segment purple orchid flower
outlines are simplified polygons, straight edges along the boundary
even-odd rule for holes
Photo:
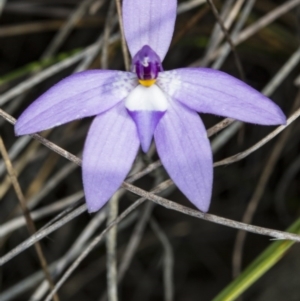
[[[123,0],[123,15],[125,35],[132,58],[132,72],[104,70],[91,70],[75,74],[66,78],[54,86],[28,107],[18,119],[15,128],[16,135],[32,134],[80,118],[96,115],[88,133],[83,152],[83,181],[87,205],[89,212],[97,211],[105,204],[119,187],[130,170],[141,144],[142,151],[147,152],[154,136],[158,154],[167,172],[178,187],[195,206],[204,212],[208,210],[212,191],[213,169],[212,154],[205,128],[197,112],[214,114],[248,122],[265,125],[285,124],[286,119],[279,107],[270,100],[249,86],[237,79],[220,71],[204,68],[186,68],[163,72],[162,62],[170,45],[175,23],[177,0]]]

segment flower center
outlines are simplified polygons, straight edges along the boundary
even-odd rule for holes
[[[153,85],[149,87],[141,85],[137,85],[129,94],[125,100],[125,106],[129,114],[135,123],[136,125],[141,144],[142,150],[146,153],[149,149],[153,136],[155,130],[158,123],[167,110],[169,105],[167,97],[165,94],[157,85],[153,84]]]
[[[139,83],[144,86],[147,87],[149,87],[153,85],[156,81],[156,79],[145,80],[139,79]]]
[[[146,45],[145,45],[137,53],[134,57],[132,63],[132,71],[136,73],[140,84],[146,87],[149,87],[153,85],[156,81],[159,72],[163,70],[160,58],[159,57],[151,48],[150,46]]]

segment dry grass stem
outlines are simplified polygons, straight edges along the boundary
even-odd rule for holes
[[[297,40],[300,0],[275,1],[237,0],[186,0],[178,2],[176,26],[170,49],[163,63],[165,70],[186,67],[209,66],[248,80],[250,85],[273,99],[284,112],[291,112],[285,125],[270,128],[247,125],[231,118],[217,119],[209,114],[202,115],[215,159],[214,168],[214,181],[211,214],[189,208],[186,197],[177,189],[158,157],[154,141],[147,155],[139,152],[129,174],[111,201],[95,214],[87,213],[82,182],[82,148],[92,118],[80,120],[37,134],[15,137],[12,129],[18,115],[37,97],[53,84],[69,74],[94,69],[130,70],[130,57],[125,41],[120,0],[54,0],[6,1],[0,0],[1,37],[0,54],[0,125],[1,129],[0,150],[6,160],[0,159],[0,241],[1,251],[0,264],[3,268],[2,287],[0,301],[26,300],[31,301],[49,301],[59,297],[68,300],[96,300],[103,301],[160,299],[170,301],[184,297],[192,301],[200,295],[206,301],[233,279],[228,266],[233,263],[234,277],[240,273],[244,256],[249,261],[264,249],[269,240],[285,240],[284,245],[300,242],[300,235],[277,230],[287,228],[297,218],[299,193],[298,184],[300,165],[298,128],[300,94],[296,95],[299,78],[300,49]],[[295,244],[292,251],[284,255],[281,265],[275,268],[251,288],[256,301],[267,299],[281,300],[300,295],[291,278],[299,269]],[[255,244],[255,248],[244,248],[246,237],[249,244]],[[236,134],[243,125],[243,138]],[[260,238],[247,232],[267,236]],[[25,227],[30,228],[30,238]],[[18,207],[18,198],[23,210]],[[40,245],[48,247],[42,251]]]
[[[117,288],[118,284],[117,261],[117,225],[116,225],[110,229],[106,236],[107,263],[107,281],[108,301],[118,301],[118,290]],[[119,199],[123,192],[124,191],[120,190],[114,194],[114,195],[111,199],[108,205],[108,213],[107,224],[108,226],[117,218],[118,214],[119,203]]]
[[[265,137],[251,147],[247,149],[247,150],[222,160],[214,163],[215,168],[216,167],[218,166],[230,164],[241,160],[248,156],[252,153],[260,148],[275,137],[280,133],[292,123],[300,116],[300,108],[294,112],[287,120],[287,121],[286,125],[283,125],[278,127],[273,131]]]
[[[86,0],[81,2],[77,8],[72,12],[70,16],[60,29],[53,39],[49,44],[47,48],[44,52],[41,57],[41,59],[46,59],[51,57],[60,47],[66,39],[80,19],[82,18],[89,7],[93,2],[95,0]]]
[[[292,126],[285,130],[278,140],[271,152],[259,179],[257,185],[249,202],[247,206],[244,214],[242,218],[242,222],[247,223],[251,223],[259,203],[265,191],[266,186],[274,170],[275,166],[278,161],[281,154],[283,150],[286,145],[291,133],[293,128]],[[233,277],[235,278],[240,274],[241,270],[243,251],[245,240],[246,240],[247,232],[242,231],[238,231],[235,242],[233,253],[232,266],[233,264]],[[299,91],[292,107],[292,111],[300,106],[300,93]]]
[[[20,205],[24,215],[29,233],[32,235],[36,232],[36,228],[34,223],[31,217],[30,212],[27,207],[25,198],[22,191],[16,175],[14,169],[10,160],[5,146],[2,138],[0,135],[0,152],[3,158],[10,178],[16,194]],[[41,246],[39,242],[35,242],[34,244],[38,257],[46,278],[52,290],[54,288],[54,284],[52,278],[48,269],[48,265]],[[56,293],[52,295],[54,301],[60,301],[58,296]]]
[[[163,261],[163,270],[164,292],[164,300],[167,301],[173,301],[174,299],[174,286],[173,277],[174,259],[173,250],[170,242],[167,236],[163,231],[157,222],[154,218],[151,218],[150,223],[151,226],[153,230],[162,244],[164,250]]]
[[[122,49],[124,62],[125,66],[125,68],[128,72],[130,69],[130,59],[129,54],[126,43],[125,37],[123,24],[122,15],[121,1],[119,0],[115,0],[117,9],[119,24],[121,36]]]
[[[67,197],[42,208],[30,212],[31,217],[33,221],[39,220],[52,214],[64,209],[69,206],[74,204],[84,197],[84,195],[83,191],[79,191],[73,195]],[[26,225],[26,221],[25,221],[24,217],[20,216],[10,220],[4,224],[1,225],[0,232],[0,238],[1,238],[18,229]]]
[[[223,23],[222,19],[220,17],[216,7],[215,6],[212,0],[207,0],[208,3],[211,7],[212,11],[220,26],[225,36],[227,41],[229,44],[234,55],[235,61],[240,77],[243,81],[245,81],[245,77],[244,72],[240,59],[238,55],[234,44],[232,41],[227,29]]]
[[[114,221],[110,223],[104,231],[91,242],[70,267],[62,277],[57,283],[53,291],[49,294],[45,300],[46,301],[50,301],[54,293],[58,291],[58,290],[69,277],[72,273],[78,266],[94,248],[106,235],[109,230],[119,223],[139,206],[146,201],[146,198],[140,198],[123,212]],[[170,180],[168,180],[162,183],[153,190],[154,194],[162,191],[167,188],[171,185]]]

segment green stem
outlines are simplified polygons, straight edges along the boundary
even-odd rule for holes
[[[79,52],[82,49],[76,49],[71,51],[58,54],[57,56],[30,63],[5,75],[1,77],[0,78],[0,85],[5,84],[20,77],[24,76],[31,73],[40,71],[40,70],[52,65],[65,59]]]
[[[212,301],[232,301],[236,299],[243,293],[255,282],[280,260],[295,242],[293,241],[277,241],[273,243],[257,258],[242,272],[240,276],[233,281],[215,297]],[[300,218],[287,229],[287,232],[298,234],[300,234]]]

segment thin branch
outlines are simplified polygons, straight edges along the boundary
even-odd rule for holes
[[[252,146],[245,151],[241,152],[237,154],[214,163],[215,167],[223,165],[231,164],[233,163],[241,160],[248,156],[255,151],[274,138],[292,123],[300,116],[300,108],[294,112],[287,120],[287,121],[286,125],[283,125],[278,127],[273,131],[257,143]]]
[[[244,152],[223,160],[215,163],[215,166],[223,165],[235,162],[244,158],[273,138],[282,131],[297,118],[300,114],[300,108],[287,120],[287,124],[279,127],[255,145]],[[210,218],[208,214],[203,214],[203,219],[222,224],[230,226],[234,226],[237,228],[241,225],[241,229],[260,234],[268,235],[272,236],[274,232],[274,237],[290,239],[290,234],[287,236],[281,236],[285,232],[280,232],[273,230],[261,231],[254,226],[249,225],[248,224],[249,228],[245,227],[243,223],[238,223],[233,221],[233,223],[228,223],[228,220],[218,217]],[[46,139],[37,134],[32,137],[38,140],[52,150],[78,165],[81,165],[81,160],[77,157],[73,155]],[[3,264],[11,258],[20,253],[24,245],[21,244],[7,255],[3,256],[0,260],[0,265]],[[0,109],[0,115],[13,124],[17,121],[14,118]],[[132,189],[140,189],[133,186],[128,183],[123,182],[122,187],[128,190],[132,191]],[[144,193],[140,195],[145,197],[144,191],[142,190],[136,190]],[[85,211],[86,207],[85,206],[81,213]],[[194,213],[191,214],[195,217]],[[278,232],[280,234],[278,237]],[[26,240],[25,244],[26,247]]]
[[[123,24],[122,13],[121,5],[120,0],[115,0],[116,2],[117,9],[119,22],[121,36],[121,40],[123,56],[124,60],[125,68],[128,72],[130,69],[130,61],[128,49],[127,49],[125,37]]]
[[[47,78],[76,63],[82,59],[88,57],[94,53],[95,49],[99,48],[98,41],[92,45],[86,48],[81,52],[54,65],[40,72],[39,74],[35,75],[24,81],[2,95],[0,97],[0,106],[2,106],[14,97],[18,96]],[[115,42],[119,37],[118,34],[111,37],[110,42],[111,43]]]
[[[145,168],[141,171],[136,173],[131,176],[130,176],[125,180],[128,182],[132,183],[134,182],[145,175],[146,175],[150,173],[159,167],[163,165],[162,164],[160,160],[158,160],[150,164]]]
[[[66,208],[67,207],[74,204],[84,197],[84,194],[82,190],[71,195],[56,202],[53,202],[49,205],[36,210],[37,211],[31,211],[31,217],[34,221],[39,220],[54,213]],[[0,230],[0,238],[2,238],[14,231],[27,224],[23,216],[20,216],[13,219],[12,219],[1,225]]]
[[[269,96],[273,94],[274,92],[295,67],[299,64],[300,60],[300,48],[298,48],[290,57],[287,61],[280,69],[275,75],[264,88],[262,91],[263,95]]]
[[[200,10],[189,20],[188,21],[176,34],[173,38],[172,41],[171,46],[176,45],[181,38],[185,35],[188,30],[194,28],[198,21],[206,15],[208,11],[210,11],[209,7],[207,6],[206,6]]]
[[[233,40],[234,45],[236,46],[243,42],[252,36],[260,30],[270,24],[281,16],[294,8],[300,4],[300,0],[290,0],[277,7],[258,20],[254,23],[246,28],[235,38]],[[226,44],[222,45],[220,48],[210,54],[209,61],[216,59],[224,50],[226,46]]]
[[[214,163],[214,167],[230,164],[239,161],[243,159],[261,147],[276,136],[286,128],[300,116],[300,109],[296,110],[287,120],[286,125],[279,126],[272,132],[264,138],[254,145],[243,152],[239,153],[235,155]],[[55,144],[44,138],[38,134],[32,135],[32,137],[40,142],[50,149],[69,160],[78,165],[81,166],[81,159],[74,155],[61,148]],[[16,119],[11,116],[5,112],[0,108],[0,116],[1,116],[14,125],[16,123]],[[159,166],[160,162],[154,162],[155,166]]]
[[[269,97],[272,95],[277,88],[290,73],[298,64],[300,60],[300,48],[294,52],[283,66],[277,72],[264,88],[261,92],[265,95]],[[214,151],[215,151],[226,143],[238,130],[243,123],[239,121],[237,121],[229,127],[217,137],[212,141],[212,147]]]
[[[69,18],[67,20],[63,25],[59,31],[52,40],[47,47],[47,48],[43,54],[42,53],[41,59],[44,59],[49,58],[56,52],[66,39],[73,29],[78,21],[82,18],[89,6],[94,0],[86,0],[79,4],[79,5],[71,14]]]
[[[23,24],[24,23],[14,25],[6,26],[2,26],[0,29],[0,38],[7,37],[12,37],[37,33],[45,33],[45,32],[58,30],[65,23],[60,20],[52,20],[50,21],[45,21],[35,22]],[[89,19],[82,21],[77,22],[74,26],[76,28],[95,27],[99,27],[99,25],[103,23],[101,20],[94,18],[90,20]]]
[[[134,203],[129,207],[113,222],[99,235],[95,238],[68,269],[57,283],[53,291],[49,294],[45,300],[46,301],[50,301],[52,297],[53,293],[57,292],[59,289],[70,276],[73,272],[79,265],[87,256],[98,244],[105,236],[110,229],[119,223],[119,222],[133,211],[147,199],[141,198]]]
[[[16,174],[20,175],[22,171],[30,160],[35,156],[36,152],[36,151],[40,146],[40,144],[36,141],[32,141],[32,139],[30,142],[30,146],[26,149],[24,153],[15,163],[14,168],[16,172]],[[11,182],[8,177],[1,183],[0,184],[0,199],[4,196],[9,189],[11,185]],[[44,132],[44,136],[47,137],[51,130],[47,130],[49,131]]]
[[[247,1],[236,24],[233,29],[231,36],[231,38],[234,42],[234,40],[238,35],[246,22],[249,16],[256,1],[257,0],[250,0],[248,1]],[[214,63],[212,66],[213,69],[220,69],[224,62],[230,52],[230,45],[226,44],[225,44],[223,49],[218,58]]]
[[[214,138],[211,142],[211,146],[213,153],[215,153],[220,149],[236,134],[237,130],[239,130],[243,124],[243,123],[239,121],[235,121],[235,122],[230,125],[232,126],[227,127],[222,133]]]
[[[47,181],[39,191],[39,192],[31,197],[28,201],[28,207],[31,208],[36,207],[39,202],[54,188],[57,184],[73,172],[78,166],[71,162],[66,164],[60,169],[49,179]]]
[[[177,9],[177,13],[178,15],[186,12],[190,10],[203,4],[205,4],[206,0],[191,0],[187,1],[182,2],[184,3],[179,3]]]
[[[155,195],[149,192],[143,190],[128,183],[123,182],[122,187],[130,191],[154,202],[164,207],[198,218],[220,224],[230,227],[240,229],[254,233],[273,237],[279,239],[288,239],[300,242],[300,236],[298,235],[266,228],[250,225],[206,213],[191,209]],[[44,237],[75,217],[86,211],[86,205],[82,205],[62,220],[46,229],[36,234],[28,239],[12,250],[7,254],[0,258],[0,266],[2,265],[30,246],[36,241]],[[120,215],[116,221],[122,220],[122,215]],[[129,207],[128,209],[133,210],[136,208]],[[110,227],[115,226],[113,222]],[[168,181],[168,187],[171,185]],[[136,207],[140,205],[136,203]],[[111,228],[107,228],[106,231],[107,231]]]
[[[224,35],[222,30],[218,22],[215,22],[214,26],[211,32],[208,42],[206,46],[205,53],[202,59],[201,60],[200,66],[205,67],[209,66],[208,65],[208,58],[210,57],[210,53],[216,50],[220,43],[224,37]],[[226,1],[222,1],[222,6],[220,12],[220,17],[224,23],[225,25],[229,13],[234,1],[232,0],[224,0]],[[211,12],[211,8],[210,5],[207,5],[207,6]],[[226,28],[228,28],[229,29],[230,28],[226,26]],[[230,45],[228,44],[228,45],[230,49]]]
[[[70,15],[71,11],[70,9],[61,7],[57,8],[53,7],[54,8],[50,7],[32,5],[32,3],[27,3],[24,1],[14,1],[11,3],[7,3],[7,5],[3,8],[7,12],[11,12],[17,14],[28,15],[28,13],[31,17],[33,16],[59,18],[66,18]]]
[[[207,136],[210,137],[215,134],[217,133],[231,124],[235,121],[234,119],[230,118],[225,118],[220,122],[213,126],[207,130]]]
[[[248,204],[242,219],[242,222],[247,223],[251,223],[252,220],[262,196],[264,192],[269,179],[273,172],[275,166],[279,158],[281,153],[284,148],[289,137],[293,127],[291,126],[283,133],[272,150],[269,156],[259,180],[255,190]],[[241,271],[243,249],[247,234],[247,232],[242,231],[238,231],[235,241],[233,253],[232,266],[233,264],[233,278],[237,277]],[[300,104],[300,92],[299,90],[293,105],[292,110],[293,112]]]
[[[34,134],[32,135],[28,135],[30,136],[44,145],[48,148],[65,158],[70,161],[78,165],[79,166],[81,166],[81,159],[80,159],[76,156],[68,152],[62,148],[51,142],[47,139],[38,134]],[[14,125],[16,123],[16,119],[1,109],[0,110],[0,116],[1,116],[10,123]]]
[[[137,250],[139,244],[141,240],[147,223],[150,217],[155,204],[152,202],[147,202],[147,203],[144,209],[141,214],[139,219],[132,233],[123,256],[120,262],[119,270],[118,275],[118,282],[119,284],[122,280],[132,261],[133,257]],[[107,300],[107,294],[106,292],[101,296],[102,297],[98,300],[103,301]]]
[[[154,203],[152,202],[148,202],[145,207],[134,229],[129,242],[123,255],[119,269],[119,274],[118,281],[120,282],[123,278],[127,269],[132,261],[134,255],[141,240],[147,223],[151,215],[152,211],[154,207]]]
[[[9,157],[12,161],[17,158],[17,157],[20,153],[26,146],[31,140],[31,137],[29,136],[23,136],[16,140],[16,141],[8,151]],[[2,176],[5,171],[5,162],[0,160],[0,177]]]
[[[219,24],[225,36],[227,41],[229,44],[234,55],[235,61],[239,72],[240,78],[244,81],[245,81],[245,77],[241,62],[237,53],[234,43],[233,43],[229,34],[220,17],[216,7],[215,6],[212,0],[207,0],[207,1],[211,8],[213,13]]]
[[[94,248],[105,236],[110,229],[116,225],[132,212],[139,206],[146,201],[146,198],[140,198],[134,203],[126,209],[123,213],[119,215],[119,217],[112,222],[101,234],[94,239],[80,255],[65,273],[57,283],[53,291],[49,294],[45,300],[46,301],[50,301],[52,297],[53,293],[57,292],[58,290],[69,277],[73,272]],[[162,191],[170,186],[170,181],[168,180],[159,185],[154,191],[154,192],[158,191]]]
[[[75,55],[60,62],[44,70],[38,74],[33,76],[17,85],[13,88],[2,95],[1,94],[0,101],[0,106],[2,106],[6,103],[11,99],[23,93],[32,87],[43,81],[45,79],[59,72],[64,69],[65,69],[81,60],[84,57],[93,50],[93,46],[90,46],[85,50],[80,53]]]
[[[105,0],[97,0],[99,1],[94,1],[89,10],[89,13],[93,15],[97,13],[97,11],[99,11],[104,4],[105,2]]]
[[[282,15],[286,13],[294,8],[298,5],[300,4],[300,0],[291,0],[285,2],[281,5],[277,7],[273,10],[268,13],[263,17],[261,18],[256,22],[241,32],[234,42],[236,44],[238,44],[244,41],[257,32],[261,29],[264,28]]]
[[[50,149],[69,160],[70,161],[80,166],[81,165],[81,161],[79,158],[59,147],[55,144],[44,138],[38,134],[35,134],[30,136],[43,144]],[[131,183],[135,181],[145,175],[148,174],[157,168],[161,166],[161,161],[157,161],[151,164],[143,170],[127,178],[127,181]],[[233,120],[227,118],[211,128],[207,130],[208,137],[216,133],[227,126],[233,122]],[[1,109],[0,110],[0,116],[1,116],[10,123],[14,125],[16,123],[16,119]]]
[[[7,262],[25,250],[31,246],[36,242],[47,236],[54,231],[58,229],[67,223],[83,213],[87,211],[87,209],[86,204],[84,204],[74,210],[61,219],[56,222],[52,224],[48,227],[44,229],[43,228],[24,241],[16,247],[6,254],[0,258],[0,266],[4,265]]]
[[[149,199],[162,206],[194,217],[213,222],[235,228],[262,235],[270,236],[279,239],[286,239],[300,242],[300,235],[295,234],[246,224],[228,219],[219,217],[214,215],[200,212],[186,207],[143,190],[130,184],[126,183],[125,188],[130,191],[143,197],[129,207],[97,237],[92,241],[65,273],[56,285],[53,291],[48,296],[44,301],[50,301],[53,295],[63,284],[86,257],[103,238],[111,228],[117,224],[146,200]],[[166,181],[167,188],[171,184]]]
[[[94,45],[95,45],[95,47],[91,53],[83,59],[83,60],[75,70],[75,72],[80,72],[87,69],[92,63],[95,59],[103,46],[103,34],[101,34],[98,38]],[[117,34],[116,33],[113,37],[115,38],[115,41],[121,37]],[[114,18],[113,22],[113,26],[117,25],[116,24],[117,19]]]
[[[110,229],[106,236],[107,261],[107,283],[108,301],[118,301],[118,292],[117,288],[118,284],[117,267],[117,233],[118,229],[116,225]],[[120,190],[118,190],[111,199],[108,204],[108,212],[107,225],[109,225],[117,218],[118,214],[118,209],[120,194]]]
[[[152,218],[151,217],[150,224],[153,230],[161,242],[163,246],[164,252],[164,258],[163,271],[164,289],[164,293],[165,301],[173,301],[174,299],[174,282],[173,278],[174,262],[174,256],[173,252],[172,247],[166,235],[160,227],[156,220]]]
[[[36,234],[29,239],[25,241],[1,258],[0,259],[0,266],[28,248],[36,241],[37,241],[59,228],[69,221],[76,217],[85,211],[86,211],[86,206],[84,205],[65,216],[63,220],[59,220],[65,213],[69,213],[69,209],[68,209],[60,214],[53,220],[47,224]],[[142,177],[145,173],[141,172],[128,178],[128,182],[130,183]],[[150,172],[153,168],[146,168],[146,171]],[[75,156],[76,160],[81,162],[80,159]],[[57,219],[58,223],[54,223]],[[154,167],[156,164],[151,165]],[[1,114],[1,109],[0,112]]]
[[[275,208],[277,212],[277,215],[282,224],[290,224],[292,215],[290,211],[288,210],[287,205],[286,198],[288,191],[288,189],[294,178],[299,174],[300,170],[300,154],[298,154],[286,168],[284,172],[280,174],[280,178],[278,182],[277,183],[276,188],[274,192],[274,202]]]
[[[123,187],[133,193],[143,197],[152,201],[168,209],[183,213],[187,215],[201,219],[219,224],[233,228],[244,230],[249,232],[272,237],[278,239],[282,240],[283,239],[287,240],[291,240],[300,242],[300,235],[285,232],[247,224],[225,218],[221,217],[211,214],[201,212],[197,210],[191,209],[169,200],[153,194],[128,183],[123,183]]]
[[[101,59],[101,68],[103,69],[107,69],[108,67],[108,58],[109,38],[112,30],[113,22],[113,15],[115,8],[115,2],[113,1],[111,1],[109,5],[108,11],[105,24],[103,38],[103,43]]]
[[[89,240],[96,231],[104,221],[107,215],[107,211],[105,207],[104,209],[99,211],[90,221],[84,229],[79,235],[66,253],[56,262],[50,265],[51,267],[55,267],[53,273],[57,278],[61,274],[71,261],[78,256]],[[32,301],[39,300],[47,293],[48,287],[47,283],[44,281],[38,288],[35,293],[32,297]]]
[[[0,0],[0,15],[1,15],[6,2],[6,0]]]
[[[10,160],[5,146],[1,136],[0,137],[0,152],[3,158],[10,178],[21,207],[22,211],[26,221],[29,234],[32,235],[36,232],[36,228],[29,211],[26,205],[26,201],[22,191],[16,175],[14,169]],[[48,269],[48,265],[41,246],[39,242],[37,242],[34,244],[40,263],[50,287],[52,289],[54,288],[54,284],[52,278]],[[59,298],[57,294],[53,294],[53,301],[59,301]]]

